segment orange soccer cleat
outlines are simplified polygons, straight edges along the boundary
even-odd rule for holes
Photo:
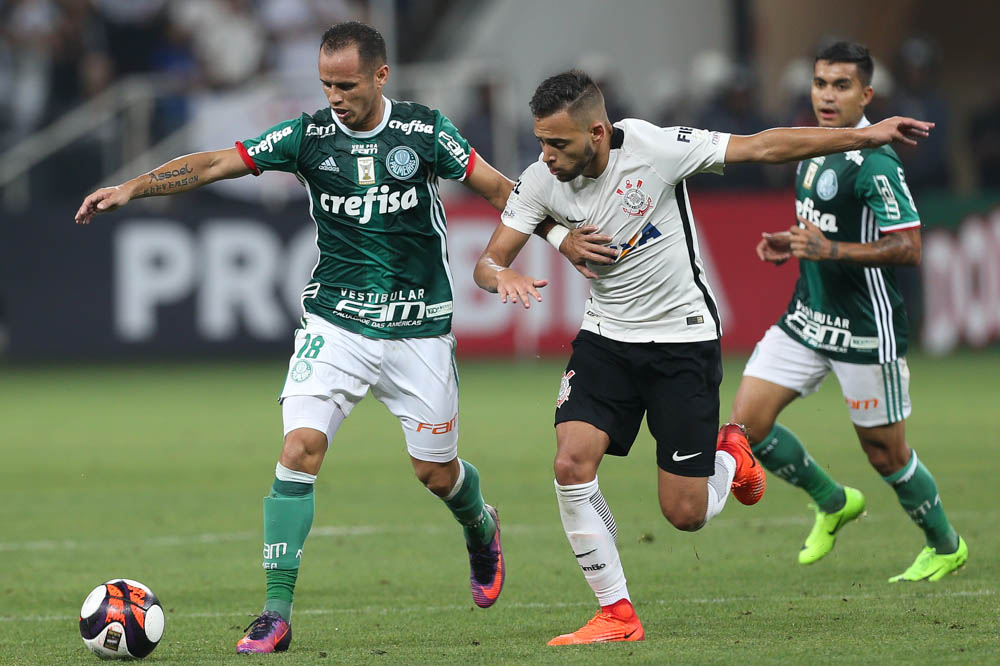
[[[730,491],[743,505],[751,505],[757,503],[762,497],[766,488],[766,476],[763,468],[753,456],[746,435],[744,427],[740,424],[726,424],[720,429],[717,442],[717,449],[728,453],[736,460],[736,470]]]
[[[548,642],[550,646],[584,644],[603,642],[634,641],[644,641],[644,631],[640,621],[629,599],[623,599],[610,606],[602,607],[591,620],[575,632],[561,635],[554,638]]]

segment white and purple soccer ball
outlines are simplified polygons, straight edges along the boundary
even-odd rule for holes
[[[104,659],[141,659],[150,654],[161,639],[164,627],[164,613],[159,600],[147,586],[131,579],[114,579],[94,588],[86,598],[81,608],[79,626],[83,641],[92,652]]]

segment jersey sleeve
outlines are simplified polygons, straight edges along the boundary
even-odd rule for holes
[[[661,176],[669,182],[675,184],[692,175],[705,172],[721,175],[725,164],[725,155],[731,134],[685,127],[658,128],[656,139],[656,167]]]
[[[905,179],[903,170],[899,163],[890,156],[882,153],[874,153],[867,156],[860,168],[856,182],[856,194],[869,208],[873,213],[881,232],[891,232],[920,226],[919,215]]]
[[[444,179],[463,181],[473,169],[476,157],[475,151],[448,118],[438,112],[435,133],[434,168],[436,174]]]
[[[545,195],[545,182],[540,176],[539,170],[546,170],[542,162],[535,162],[522,172],[507,200],[505,208],[501,215],[501,220],[504,225],[522,233],[531,234],[537,225],[551,213],[545,203],[548,199]]]
[[[263,171],[274,170],[295,173],[298,169],[298,156],[302,138],[302,124],[300,119],[292,119],[277,124],[253,138],[236,142],[236,146],[245,164],[257,176]]]

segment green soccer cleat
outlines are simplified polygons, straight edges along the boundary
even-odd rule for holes
[[[846,524],[856,519],[864,513],[865,507],[865,499],[862,493],[856,489],[844,486],[845,504],[839,511],[828,513],[823,512],[813,505],[816,510],[816,519],[813,527],[800,550],[798,556],[799,564],[811,564],[821,559],[831,551],[835,544],[837,532]]]
[[[953,573],[966,564],[968,557],[968,547],[963,538],[959,537],[958,549],[953,553],[941,555],[937,553],[935,548],[927,546],[920,552],[912,565],[903,573],[888,579],[890,583],[902,581],[927,581],[934,582],[939,580],[949,573]]]

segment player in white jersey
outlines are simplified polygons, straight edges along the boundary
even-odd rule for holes
[[[610,245],[591,257],[591,294],[556,401],[555,487],[563,526],[580,567],[602,607],[582,629],[553,638],[549,645],[642,640],[645,632],[632,606],[616,546],[617,526],[598,485],[597,470],[605,453],[627,455],[644,415],[657,444],[659,504],[664,515],[678,530],[695,531],[721,511],[731,490],[743,504],[757,503],[765,489],[764,473],[751,454],[742,425],[727,424],[718,430],[721,325],[712,292],[705,277],[684,179],[699,172],[721,173],[726,162],[781,162],[926,136],[932,125],[898,117],[861,130],[773,129],[749,137],[678,127],[663,129],[637,119],[610,124],[601,92],[586,74],[575,70],[550,77],[539,86],[531,101],[535,133],[542,146],[541,160],[525,169],[509,198],[500,222],[474,271],[478,286],[528,308],[546,282],[508,268],[533,231],[549,215],[558,223],[548,237],[557,248],[570,229],[594,224]]]

